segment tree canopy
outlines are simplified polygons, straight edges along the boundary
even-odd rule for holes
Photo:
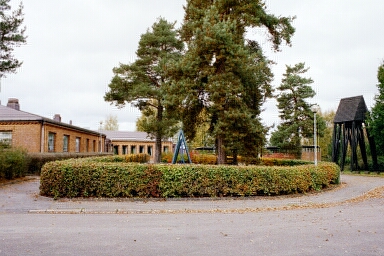
[[[376,146],[377,154],[380,155],[384,155],[384,61],[379,67],[377,73],[378,85],[377,83],[378,93],[375,97],[375,103],[370,112],[368,120],[368,124],[370,135],[374,138]]]
[[[267,13],[265,5],[259,1],[220,0],[210,1],[192,0],[187,2],[185,9],[184,23],[181,29],[181,38],[187,43],[187,50],[180,62],[172,69],[172,74],[176,82],[173,85],[172,99],[175,106],[179,106],[178,111],[182,120],[187,138],[191,139],[195,136],[196,130],[201,121],[201,111],[206,111],[210,127],[209,131],[215,137],[219,164],[225,163],[226,152],[230,151],[235,157],[238,153],[255,155],[256,151],[265,141],[266,128],[261,124],[260,117],[261,107],[266,97],[272,96],[272,88],[270,84],[273,77],[270,67],[271,62],[263,55],[262,50],[258,43],[245,37],[247,29],[253,27],[264,27],[268,32],[269,38],[275,50],[279,50],[280,45],[284,40],[288,45],[295,29],[291,25],[292,17],[277,17],[271,14]]]
[[[119,127],[117,116],[112,115],[108,115],[103,125],[103,130],[112,131],[118,131]]]
[[[17,68],[21,66],[22,62],[18,60],[14,57],[13,52],[14,48],[17,47],[26,42],[26,37],[24,33],[26,29],[25,27],[21,27],[24,20],[23,7],[22,3],[20,3],[19,8],[10,13],[11,8],[9,4],[10,0],[0,0],[0,79],[8,73],[15,73]]]
[[[302,139],[306,137],[313,137],[313,130],[314,114],[311,109],[312,104],[308,103],[307,100],[314,97],[316,94],[310,85],[314,81],[310,78],[302,77],[308,70],[303,63],[299,63],[292,67],[287,65],[286,68],[286,72],[283,76],[282,82],[277,89],[279,91],[277,97],[278,106],[281,123],[277,126],[277,130],[272,133],[270,141],[272,145],[291,150],[295,153],[297,157],[300,157],[301,151]],[[325,128],[325,122],[320,116],[317,121],[318,127],[318,131],[322,134]]]
[[[139,108],[144,116],[148,118],[145,119],[144,131],[156,139],[155,161],[160,163],[161,157],[161,140],[170,135],[170,129],[172,129],[177,121],[172,116],[168,115],[167,103],[165,97],[168,93],[170,79],[167,74],[167,68],[169,64],[180,59],[184,44],[178,38],[177,33],[174,27],[176,23],[170,23],[161,17],[146,33],[141,36],[138,48],[136,52],[137,60],[130,64],[120,64],[120,66],[113,69],[115,75],[109,85],[110,90],[105,94],[104,99],[122,107],[128,102],[132,103]]]

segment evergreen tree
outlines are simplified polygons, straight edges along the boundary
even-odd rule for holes
[[[127,102],[133,103],[141,110],[143,115],[148,117],[144,130],[152,137],[156,139],[155,162],[161,162],[161,157],[162,139],[169,136],[169,129],[176,123],[175,119],[167,114],[167,107],[165,97],[167,95],[170,80],[166,71],[170,62],[175,61],[180,58],[183,48],[183,44],[177,37],[177,33],[174,27],[176,23],[170,23],[161,18],[152,26],[152,30],[149,30],[141,36],[138,49],[136,53],[138,58],[133,64],[120,64],[120,66],[113,69],[115,75],[109,85],[110,91],[105,94],[104,100],[112,102],[121,107]]]
[[[11,13],[7,13],[12,9],[9,4],[10,0],[0,0],[0,80],[7,73],[15,73],[17,68],[21,66],[22,62],[14,58],[13,53],[14,48],[17,47],[26,42],[26,37],[24,34],[26,28],[21,28],[24,19],[23,8],[22,2],[20,3],[19,8]]]
[[[301,155],[301,145],[303,138],[309,137],[313,137],[313,129],[314,115],[311,109],[311,105],[306,100],[314,97],[315,93],[310,85],[314,81],[310,78],[303,77],[301,76],[307,72],[308,68],[305,68],[305,63],[299,63],[294,66],[286,66],[286,72],[283,76],[282,83],[277,89],[279,92],[277,99],[281,122],[277,127],[277,130],[272,133],[270,141],[272,145],[277,146],[283,149],[288,149],[293,151],[298,159]],[[322,133],[324,131],[325,125],[324,121],[319,117],[317,123],[319,128],[318,131]]]
[[[367,118],[370,135],[374,138],[375,143],[378,156],[379,155],[384,155],[384,61],[378,68],[377,78],[379,83],[377,85],[379,92],[375,97],[375,104],[371,110],[368,118]]]
[[[141,110],[142,116],[136,120],[136,127],[137,131],[146,132],[150,134],[151,138],[155,138],[154,134],[150,131],[155,131],[159,128],[158,115],[157,108],[154,106],[159,106],[156,100],[149,99],[147,102],[148,106]],[[161,123],[162,127],[164,127],[164,131],[163,138],[170,138],[174,136],[180,128],[179,122],[176,121],[175,118],[170,118],[168,113],[166,111],[163,116]],[[166,103],[163,104],[166,105]]]
[[[187,138],[192,139],[195,135],[197,127],[201,122],[199,112],[206,110],[210,126],[209,132],[215,137],[219,164],[225,163],[226,152],[231,152],[235,158],[238,153],[245,154],[256,154],[259,147],[264,143],[266,130],[260,122],[260,108],[266,97],[272,96],[272,89],[270,83],[273,77],[270,68],[270,63],[263,54],[257,42],[245,38],[247,29],[253,27],[265,27],[268,31],[275,50],[279,50],[279,46],[283,40],[290,45],[290,38],[294,32],[291,22],[292,18],[276,17],[267,13],[264,4],[258,1],[221,0],[209,1],[191,0],[186,3],[184,21],[181,31],[182,38],[187,44],[187,51],[173,73],[175,81],[173,95],[177,92],[178,97],[171,98],[176,105],[181,106],[180,112]]]

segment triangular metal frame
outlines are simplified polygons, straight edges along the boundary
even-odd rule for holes
[[[178,137],[178,139],[175,150],[172,161],[172,164],[174,164],[177,162],[177,158],[180,150],[180,146],[181,147],[183,143],[187,156],[189,164],[190,163],[192,163],[189,152],[185,137],[183,131],[184,130],[180,130]],[[183,152],[182,155],[182,163],[186,163],[184,161]]]

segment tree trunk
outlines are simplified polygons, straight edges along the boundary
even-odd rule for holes
[[[222,136],[220,135],[218,135],[217,138],[217,162],[220,166],[220,164],[224,164],[226,163],[226,159],[224,145],[224,140]]]
[[[232,165],[238,165],[238,150],[234,149],[236,150],[233,150],[233,158]]]
[[[155,155],[154,162],[156,163],[160,163],[161,161],[161,157],[162,143],[161,136],[156,136],[155,151]]]
[[[162,128],[160,124],[156,133],[156,139],[155,137],[156,142],[155,149],[155,156],[154,161],[155,163],[159,163],[161,162],[162,138],[163,133],[162,132]],[[159,103],[157,110],[157,116],[156,118],[158,123],[160,123],[162,122],[163,114],[163,108],[161,104]]]

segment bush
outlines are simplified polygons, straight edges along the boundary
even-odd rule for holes
[[[160,175],[158,169],[153,168],[149,165],[136,164],[119,162],[101,162],[88,159],[70,159],[70,160],[50,162],[43,166],[41,176],[40,191],[42,195],[56,197],[159,197],[158,184],[160,179]]]
[[[125,156],[125,162],[132,162],[141,163],[145,163],[149,162],[150,158],[150,155],[142,153],[138,154],[130,154]]]
[[[180,165],[166,165],[162,164],[154,165],[132,163],[112,162],[104,158],[90,158],[86,159],[76,159],[46,163],[42,169],[40,191],[42,195],[54,197],[173,197],[202,197],[272,195],[307,192],[311,190],[318,190],[332,183],[339,183],[340,168],[335,163],[321,163],[316,167],[312,165],[306,165],[285,167],[273,166],[240,166],[192,165],[188,164]]]
[[[263,157],[260,161],[260,165],[271,166],[290,166],[305,165],[310,164],[313,162],[302,160],[295,159],[291,159],[285,158],[287,159],[277,158],[272,158]]]
[[[20,177],[24,177],[26,174],[28,169],[28,165],[30,160],[25,150],[17,148],[0,147],[0,178],[11,179]]]
[[[30,174],[34,174],[39,175],[41,171],[42,166],[46,163],[48,162],[62,160],[76,158],[82,158],[99,156],[104,155],[110,155],[110,153],[30,153],[29,155],[30,163],[29,161],[28,172]]]
[[[217,157],[215,154],[207,153],[200,153],[195,151],[191,151],[190,154],[191,160],[193,164],[213,165],[217,164]],[[246,157],[238,156],[238,163],[247,164],[245,165],[254,164],[258,164],[260,163],[260,159],[255,157]],[[167,154],[162,154],[162,162],[165,163],[172,163],[173,155],[173,153],[165,153]],[[186,154],[183,154],[184,162],[184,163],[188,163],[188,159]],[[228,164],[232,164],[232,157],[227,157],[227,162]],[[177,163],[183,162],[182,161],[182,159],[180,154],[179,154],[177,159]]]
[[[197,164],[209,165],[213,165],[217,164],[217,156],[213,154],[197,154],[195,153],[191,155],[191,157],[192,163]]]

